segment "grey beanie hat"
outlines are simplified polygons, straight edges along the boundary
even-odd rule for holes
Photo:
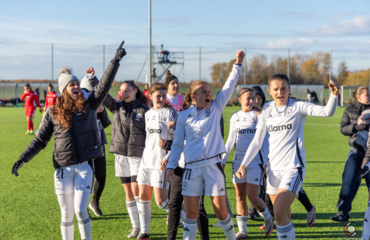
[[[85,75],[81,81],[80,84],[80,88],[83,89],[83,88],[88,90],[89,92],[93,90],[91,86],[89,81],[89,77]]]
[[[71,81],[75,80],[79,81],[77,77],[73,75],[72,74],[72,69],[68,67],[63,67],[60,71],[58,80],[59,90],[60,94],[62,94],[64,90]]]

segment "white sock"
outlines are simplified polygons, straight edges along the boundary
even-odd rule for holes
[[[61,222],[61,227],[62,239],[65,240],[73,240],[74,236],[74,227],[73,220],[70,222]]]
[[[134,201],[126,202],[127,211],[128,211],[132,226],[132,228],[139,228],[139,218],[137,204],[135,200]]]
[[[136,203],[138,207],[139,201],[139,196],[136,197],[136,195],[134,198],[136,202]]]
[[[368,203],[368,206],[365,213],[363,225],[363,239],[369,239],[370,235],[370,200]]]
[[[183,229],[183,239],[186,240],[194,240],[196,239],[197,231],[197,219],[189,219],[185,218],[185,223]]]
[[[233,220],[229,214],[228,216],[225,220],[221,220],[220,219],[221,227],[223,230],[225,235],[228,240],[234,240],[236,239],[235,230],[233,222]]]
[[[78,220],[78,224],[80,233],[81,235],[81,239],[91,240],[91,219],[89,215],[85,220],[82,221]]]
[[[169,208],[168,203],[169,203],[169,199],[165,199],[167,200],[163,202],[159,207],[164,210],[168,212],[169,212]]]
[[[150,200],[146,201],[144,200],[140,200],[139,203],[139,208],[138,206],[140,222],[141,229],[141,233],[145,233],[149,234],[149,230],[151,215],[151,202]]]
[[[236,216],[237,223],[239,231],[240,232],[248,233],[247,232],[248,216]]]
[[[276,225],[277,235],[279,240],[294,240],[295,238],[295,232],[294,227],[291,221],[290,223],[284,226],[280,226]]]
[[[180,218],[181,220],[185,221],[186,215],[184,211],[182,210],[181,209]]]
[[[272,217],[267,208],[267,206],[263,211],[259,212],[260,211],[257,211],[261,217],[265,220],[268,220]]]

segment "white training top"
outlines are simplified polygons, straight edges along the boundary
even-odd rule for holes
[[[169,121],[174,121],[177,115],[177,111],[171,107],[163,108],[158,110],[154,110],[153,108],[146,112],[145,116],[146,120],[146,136],[145,147],[141,163],[142,167],[149,169],[160,169],[160,164],[163,159],[168,159],[169,153],[160,147],[158,143],[159,139],[163,139],[170,140],[170,135],[171,129],[168,129],[167,125]]]
[[[210,107],[199,111],[194,106],[190,107],[186,110],[180,112],[177,118],[176,127],[174,134],[174,138],[167,168],[170,169],[174,169],[178,164],[182,152],[184,151],[186,168],[194,168],[206,166],[220,162],[222,161],[219,156],[226,151],[221,132],[220,122],[222,113],[233,93],[239,77],[242,71],[242,66],[234,64],[233,68],[221,91],[216,95],[216,99],[212,101]]]
[[[330,94],[330,98],[325,107],[306,102],[296,99],[289,98],[288,102],[284,106],[276,107],[275,102],[271,102],[261,113],[257,126],[257,131],[253,140],[249,147],[242,163],[244,166],[248,166],[253,160],[260,149],[267,131],[269,132],[269,160],[268,165],[271,170],[280,170],[289,169],[306,166],[306,159],[304,145],[304,123],[307,115],[312,116],[317,116],[326,117],[333,116],[335,112],[337,101],[337,97]]]
[[[174,96],[171,95],[167,93],[166,95],[167,99],[173,106],[177,105],[179,96],[181,95],[177,94]]]
[[[226,153],[223,159],[223,163],[225,164],[230,153],[233,147],[235,147],[235,151],[234,158],[233,162],[237,165],[241,165],[247,150],[251,143],[255,135],[257,129],[258,115],[257,117],[258,112],[254,110],[247,112],[243,112],[240,110],[231,115],[230,122],[229,134],[228,139],[225,145],[226,149]],[[250,168],[261,166],[263,168],[267,162],[268,140],[268,136],[265,138],[261,149],[248,166]]]

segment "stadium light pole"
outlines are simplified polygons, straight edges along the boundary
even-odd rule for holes
[[[199,81],[201,78],[201,47],[199,47]]]
[[[105,71],[105,45],[103,45],[103,74]]]
[[[148,0],[148,17],[149,33],[148,54],[147,70],[148,72],[146,81],[149,86],[150,87],[151,87],[152,79],[151,74],[152,76],[152,37],[151,20],[151,0]]]
[[[290,49],[288,49],[288,53],[287,66],[287,74],[289,80],[290,78]]]
[[[245,52],[244,62],[245,66],[244,67],[244,86],[246,84],[247,70],[247,58],[246,60],[247,52],[247,48],[245,48],[244,54]]]
[[[51,45],[51,83],[53,80],[53,42]]]
[[[332,76],[332,50],[330,50],[330,61],[329,76],[329,82],[331,80]]]

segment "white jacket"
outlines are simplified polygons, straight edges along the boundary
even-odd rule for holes
[[[176,128],[174,132],[174,139],[171,147],[171,151],[167,168],[172,169],[176,168],[182,152],[184,152],[186,168],[190,168],[201,167],[221,162],[219,155],[226,152],[226,151],[223,139],[221,135],[220,122],[222,113],[233,93],[239,77],[242,71],[242,66],[234,64],[233,68],[225,84],[220,92],[216,95],[216,99],[212,102],[210,107],[199,111],[193,106],[179,113],[176,124]]]

